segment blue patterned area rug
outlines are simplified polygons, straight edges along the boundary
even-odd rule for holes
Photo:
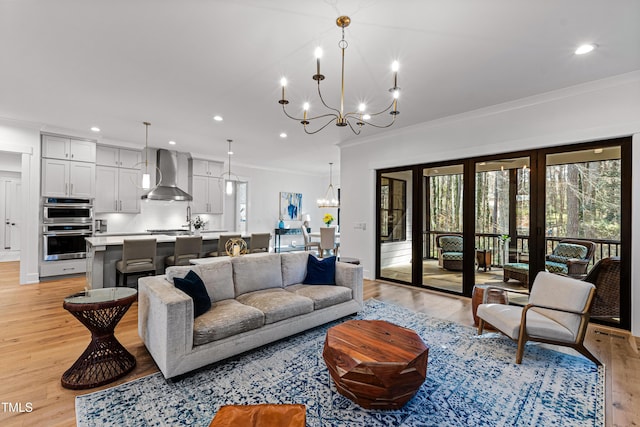
[[[436,319],[392,304],[369,300],[357,318],[368,319],[382,319],[415,330],[430,348],[428,362],[427,379],[413,399],[400,410],[384,411],[363,409],[338,393],[330,378],[322,356],[324,337],[329,324],[198,371],[174,384],[167,384],[159,372],[106,390],[76,397],[76,413],[78,426],[207,426],[220,406],[229,404],[300,403],[307,407],[307,426],[383,427],[399,426],[604,426],[604,368],[599,369],[587,359],[546,349],[534,344],[528,345],[522,365],[515,365],[515,343],[495,332],[478,337],[474,328]]]

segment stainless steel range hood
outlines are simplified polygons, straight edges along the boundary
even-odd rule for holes
[[[159,184],[146,194],[142,195],[142,199],[170,201],[192,201],[193,199],[191,195],[181,189],[177,185],[177,154],[172,151],[164,149],[157,149],[157,166],[161,174],[161,180]],[[156,173],[156,183],[160,176]]]

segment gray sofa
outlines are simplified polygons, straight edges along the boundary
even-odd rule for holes
[[[363,307],[363,271],[361,266],[336,262],[335,285],[301,285],[306,275],[307,260],[310,252],[275,254],[254,254],[231,258],[221,257],[207,264],[184,267],[168,267],[166,275],[140,278],[138,302],[138,333],[164,376],[168,379],[229,357],[357,312]],[[194,320],[193,299],[173,285],[173,277],[184,277],[191,268],[202,278],[212,303],[211,309]]]

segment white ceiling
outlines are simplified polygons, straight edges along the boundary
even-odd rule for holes
[[[363,98],[373,108],[386,106],[392,81],[391,61],[400,61],[399,86],[403,88],[394,129],[640,69],[640,0],[539,0],[535,1],[491,0],[382,0],[236,0],[232,1],[194,0],[0,0],[0,117],[35,122],[47,129],[65,129],[84,135],[92,125],[102,128],[99,139],[144,145],[144,121],[151,121],[149,146],[169,148],[169,139],[179,142],[173,149],[225,159],[228,139],[234,139],[235,163],[328,174],[328,161],[339,162],[337,143],[380,133],[369,126],[357,138],[348,129],[332,125],[315,136],[304,135],[300,124],[283,116],[279,103],[281,76],[288,77],[290,84],[287,90],[292,114],[300,115],[303,101],[310,101],[313,115],[321,112],[311,76],[315,73],[314,47],[321,45],[324,50],[322,68],[327,103],[339,104],[339,30],[334,20],[343,13],[353,18],[347,31],[345,109],[352,111]],[[576,56],[572,51],[583,42],[597,43],[600,47],[590,55]],[[211,120],[216,113],[225,117],[221,124]],[[278,137],[285,130],[288,139]]]

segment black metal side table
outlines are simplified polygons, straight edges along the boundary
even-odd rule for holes
[[[64,299],[63,307],[78,319],[91,333],[91,342],[81,356],[63,375],[61,381],[63,387],[71,389],[84,389],[96,387],[106,384],[120,378],[133,370],[136,364],[136,358],[124,348],[117,340],[114,335],[115,327],[137,297],[137,290],[129,288],[105,288],[90,290],[72,295]]]

